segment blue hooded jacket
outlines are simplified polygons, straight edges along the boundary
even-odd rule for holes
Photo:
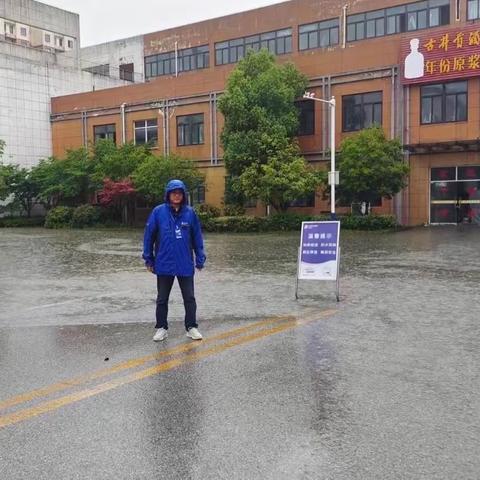
[[[179,180],[171,180],[167,185],[165,195],[165,203],[155,207],[150,215],[145,228],[144,237],[143,257],[146,265],[153,267],[155,275],[193,276],[194,272],[193,251],[195,252],[195,267],[203,268],[206,258],[204,251],[202,234],[199,220],[193,208],[186,205],[187,191],[184,183]],[[184,193],[181,207],[176,216],[169,200],[170,192],[180,188]]]

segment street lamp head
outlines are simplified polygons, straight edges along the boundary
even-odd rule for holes
[[[311,99],[315,98],[315,92],[311,92],[305,91],[303,97],[304,98]]]

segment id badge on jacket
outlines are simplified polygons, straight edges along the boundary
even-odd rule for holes
[[[179,226],[175,226],[175,235],[176,239],[182,239],[182,234],[181,230]]]

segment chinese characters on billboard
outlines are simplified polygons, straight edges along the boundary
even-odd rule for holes
[[[421,35],[405,39],[402,43],[401,54],[403,70],[403,84],[413,84],[430,83],[438,81],[444,81],[480,75],[480,30],[479,25],[462,28],[426,32]]]

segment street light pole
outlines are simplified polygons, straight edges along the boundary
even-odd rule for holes
[[[332,220],[336,220],[335,205],[335,187],[337,180],[337,173],[335,170],[335,124],[336,120],[335,117],[335,113],[336,101],[333,95],[330,100],[319,99],[315,97],[315,93],[306,91],[303,96],[303,98],[311,100],[317,101],[328,104],[330,109],[330,117],[331,121],[330,130],[330,146],[331,166],[329,174],[329,181],[331,189],[331,202],[330,215]]]

